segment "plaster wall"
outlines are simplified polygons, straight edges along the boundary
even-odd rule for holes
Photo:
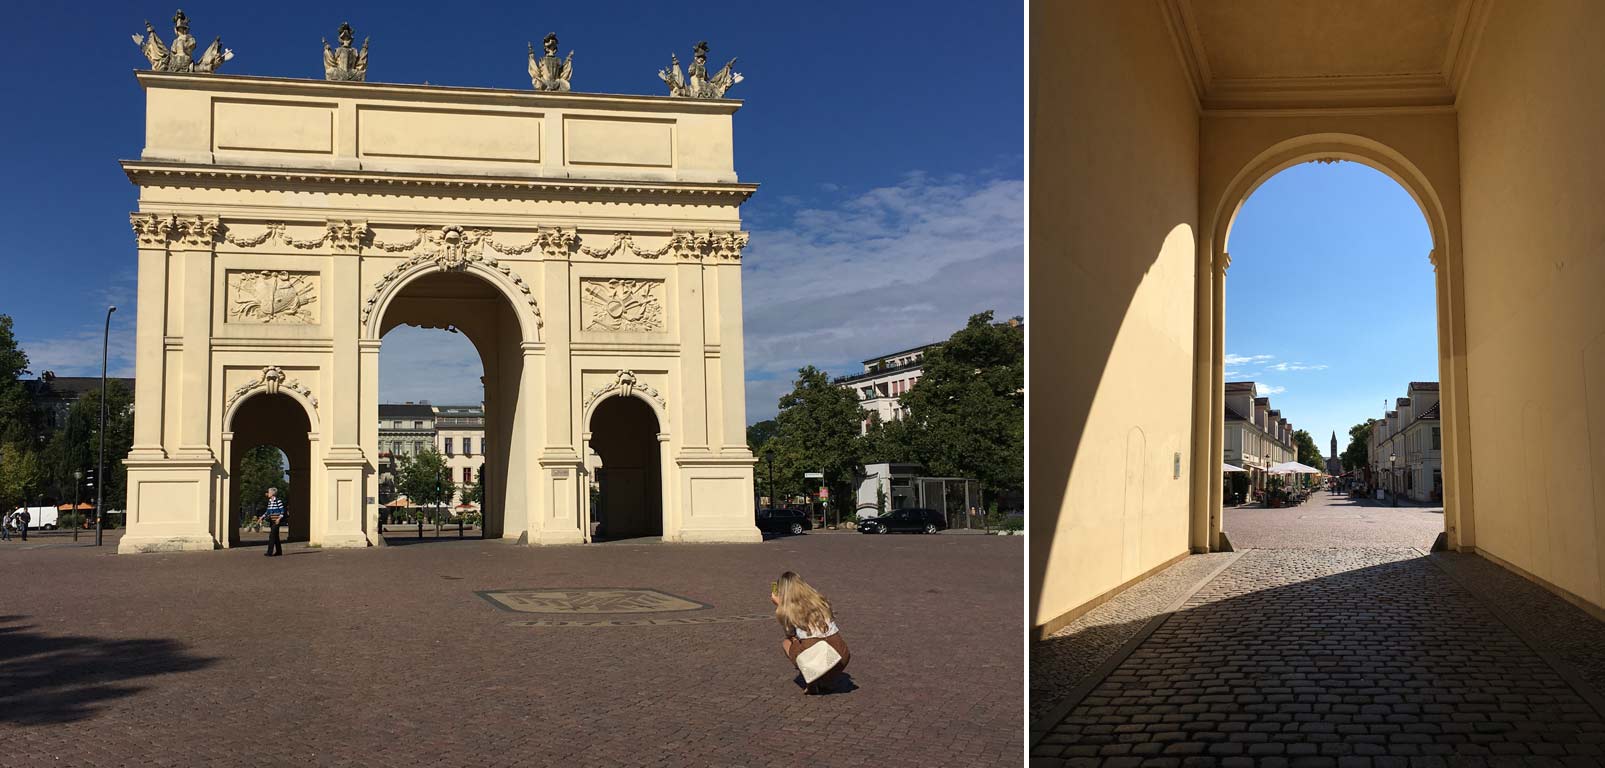
[[[1467,312],[1473,450],[1476,457],[1477,547],[1596,606],[1605,607],[1605,307],[1598,298],[1605,283],[1605,217],[1599,214],[1605,195],[1605,155],[1599,150],[1605,131],[1605,51],[1598,42],[1605,34],[1605,13],[1585,2],[1495,3],[1472,70],[1458,98],[1463,189]]]
[[[1056,335],[1049,343],[1033,344],[1030,365],[1030,589],[1032,627],[1050,630],[1072,610],[1188,551],[1188,507],[1191,455],[1198,146],[1198,109],[1157,3],[1045,2],[1032,3],[1030,259],[1032,322]]]

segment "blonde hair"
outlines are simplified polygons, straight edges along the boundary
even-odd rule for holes
[[[794,572],[787,571],[781,575],[778,585],[779,605],[775,612],[777,620],[789,632],[802,628],[810,632],[825,632],[833,618],[833,613],[829,602],[826,598]]]

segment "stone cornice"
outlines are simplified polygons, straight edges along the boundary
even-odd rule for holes
[[[548,109],[625,109],[644,112],[669,112],[687,114],[734,114],[744,103],[739,99],[695,99],[662,95],[646,95],[557,92],[472,87],[314,80],[295,78],[209,74],[171,73],[140,70],[134,73],[142,89],[161,88],[283,95],[314,96],[333,99],[396,100],[466,104],[518,105]]]
[[[675,203],[740,205],[758,189],[758,184],[710,182],[622,181],[513,177],[464,176],[347,170],[314,170],[126,160],[120,163],[132,183],[152,187],[299,189],[325,187],[351,193],[356,186],[375,194],[429,194],[439,190],[451,190],[453,195],[517,198],[567,198],[627,202],[662,199]]]

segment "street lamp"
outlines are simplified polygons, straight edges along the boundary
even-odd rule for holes
[[[75,497],[74,510],[75,514],[82,514],[78,508],[81,502],[81,492],[83,476],[84,473],[80,470],[74,470],[73,475],[75,482]],[[79,538],[79,530],[83,527],[80,522],[73,526],[73,536],[75,543]]]
[[[1389,477],[1390,493],[1392,500],[1392,506],[1397,506],[1397,481],[1395,464],[1397,460],[1397,453],[1390,452],[1388,459],[1389,463],[1390,473]]]
[[[107,309],[103,334],[103,363],[101,380],[99,452],[96,476],[97,480],[96,525],[96,546],[102,546],[103,514],[105,437],[107,413],[106,394],[107,364],[109,353],[109,325],[112,313],[116,311],[116,306],[112,305]]]
[[[770,507],[776,507],[776,502],[774,488],[773,455],[774,450],[770,448],[765,451],[765,459],[768,470],[769,499]]]

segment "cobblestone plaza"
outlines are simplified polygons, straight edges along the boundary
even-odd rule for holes
[[[1019,624],[1021,538],[985,536],[869,536],[817,533],[748,545],[613,544],[532,550],[500,541],[435,541],[358,551],[287,547],[285,558],[263,559],[258,548],[121,558],[61,535],[32,537],[26,548],[9,543],[0,567],[7,594],[0,624],[0,766],[77,765],[826,765],[1018,765],[1023,748]],[[787,568],[803,574],[831,599],[853,650],[850,691],[827,696],[802,696],[780,647],[767,584]]]

